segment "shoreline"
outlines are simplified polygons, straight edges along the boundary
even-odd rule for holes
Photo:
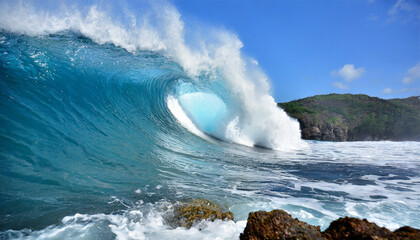
[[[328,228],[321,232],[320,226],[314,226],[293,217],[283,210],[275,209],[269,212],[263,211],[249,212],[246,226],[239,238],[242,240],[295,239],[318,240],[338,240],[367,239],[384,240],[388,239],[403,240],[416,240],[420,239],[420,230],[409,226],[404,226],[392,231],[384,227],[379,227],[377,224],[370,222],[366,219],[362,219],[351,217],[341,217],[331,222]],[[195,200],[179,203],[174,209],[173,219],[177,221],[169,221],[172,223],[177,222],[176,226],[172,224],[173,227],[180,226],[188,229],[204,220],[212,222],[216,220],[229,221],[233,221],[234,217],[232,212],[228,211],[227,208],[223,208],[206,199],[193,199]]]

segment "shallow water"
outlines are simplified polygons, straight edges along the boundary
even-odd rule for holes
[[[419,168],[419,143],[407,142],[363,142],[343,143],[309,142],[309,148],[301,151],[287,152],[253,148],[223,143],[189,153],[169,152],[157,159],[154,170],[158,173],[152,181],[127,181],[130,170],[122,171],[118,176],[119,181],[107,181],[108,186],[114,186],[106,192],[98,193],[98,180],[85,185],[85,189],[95,189],[82,194],[74,190],[66,193],[74,198],[64,198],[46,183],[36,183],[36,187],[45,191],[38,194],[49,197],[38,197],[33,194],[20,197],[21,207],[17,208],[15,202],[2,200],[2,211],[8,214],[1,217],[4,221],[3,230],[29,228],[42,230],[3,231],[2,236],[8,238],[18,237],[63,239],[68,238],[94,239],[99,236],[104,239],[112,239],[118,236],[122,239],[130,238],[163,239],[170,237],[176,239],[188,238],[195,239],[236,239],[243,230],[248,212],[259,210],[283,209],[302,220],[326,228],[331,220],[344,216],[351,216],[365,218],[378,224],[393,229],[406,225],[419,228],[420,219],[419,190],[420,185]],[[189,230],[181,228],[173,229],[165,222],[165,215],[171,209],[172,201],[190,198],[206,198],[228,207],[235,215],[235,222],[226,222],[204,223]],[[29,213],[24,207],[35,206]],[[107,167],[103,167],[103,173],[110,171]],[[86,199],[95,199],[90,204]],[[139,166],[143,159],[138,158]],[[127,163],[127,168],[134,168]]]

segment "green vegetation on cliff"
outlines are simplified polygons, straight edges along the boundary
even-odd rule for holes
[[[308,139],[332,141],[384,140],[420,140],[420,97],[413,97],[402,99],[394,99],[386,100],[361,94],[357,95],[347,94],[329,94],[327,95],[319,95],[285,103],[277,104],[281,107],[291,116],[298,119],[301,125],[302,135],[303,139]]]

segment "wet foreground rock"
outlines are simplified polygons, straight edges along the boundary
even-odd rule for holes
[[[194,225],[204,220],[211,221],[215,221],[216,219],[223,220],[233,220],[234,216],[232,212],[230,212],[214,203],[208,200],[204,199],[195,199],[193,200],[176,204],[174,208],[173,215],[170,221],[170,225],[174,227],[181,227],[190,228]]]
[[[365,219],[361,220],[356,218],[344,217],[346,218],[341,218],[332,222],[328,228],[324,232],[325,237],[328,239],[367,239],[365,240],[372,239],[395,239],[393,232],[385,228],[382,228],[373,223],[371,223]]]
[[[320,231],[320,228],[306,223],[293,218],[288,214],[284,211],[280,210],[274,210],[270,212],[261,211],[253,212],[252,211],[249,215],[246,227],[244,231],[240,236],[240,240],[250,239],[248,240],[271,239],[309,239],[320,240],[324,239]]]
[[[332,222],[328,228],[323,232],[320,231],[320,227],[311,225],[292,217],[286,212],[282,210],[272,210],[271,212],[261,211],[253,212],[249,213],[247,224],[243,233],[240,234],[240,240],[420,240],[420,230],[406,226],[399,228],[393,232],[385,228],[381,227],[364,219],[353,218],[349,217],[341,218]],[[222,207],[206,199],[195,199],[174,204],[169,216],[165,217],[166,222],[174,228],[181,227],[190,228],[194,226],[201,229],[199,224],[204,220],[210,221],[221,220],[227,221],[235,219],[233,213]]]
[[[398,239],[403,239],[416,240],[420,239],[420,230],[408,226],[404,226],[394,231],[394,233]]]
[[[246,227],[244,231],[240,236],[240,240],[313,240],[325,239],[328,240],[420,240],[420,230],[406,226],[398,229],[393,232],[385,228],[382,228],[364,219],[362,220],[355,218],[346,217],[333,221],[325,231],[321,232],[319,227],[308,224],[292,217],[284,211],[280,210],[274,210],[270,212],[260,211],[250,213],[248,219]]]

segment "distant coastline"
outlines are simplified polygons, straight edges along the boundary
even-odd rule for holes
[[[402,141],[420,141],[420,96],[416,96],[400,99],[391,99],[387,100],[360,94],[355,95],[351,94],[329,94],[327,95],[318,95],[284,103],[278,103],[278,106],[285,110],[289,116],[295,118],[299,121],[303,139],[327,141],[377,141],[381,140]]]

